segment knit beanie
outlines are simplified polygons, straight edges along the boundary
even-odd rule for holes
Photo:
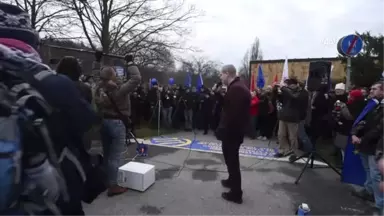
[[[335,90],[339,89],[340,90],[345,90],[345,84],[343,83],[338,83],[337,85],[336,83]]]
[[[18,40],[23,42],[31,46],[35,49],[37,49],[39,42],[39,37],[36,31],[31,27],[31,23],[30,19],[29,14],[17,6],[4,3],[0,3],[0,38],[6,38]]]

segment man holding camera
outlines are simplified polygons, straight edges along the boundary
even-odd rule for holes
[[[303,154],[301,150],[299,150],[298,139],[298,133],[299,123],[302,117],[301,113],[302,111],[301,93],[299,88],[297,78],[292,78],[284,81],[284,86],[280,87],[278,99],[281,102],[282,106],[278,113],[279,124],[278,135],[279,146],[278,153],[274,156],[279,157],[283,157],[290,154],[290,150],[292,149],[295,157],[299,157]]]
[[[96,90],[95,99],[98,108],[104,119],[101,131],[101,135],[103,146],[103,150],[105,158],[105,164],[109,182],[108,196],[112,196],[124,193],[127,189],[117,185],[117,178],[118,168],[122,162],[121,153],[125,150],[126,133],[130,123],[129,117],[131,113],[130,100],[129,94],[135,91],[141,81],[141,77],[139,69],[133,62],[133,57],[128,54],[125,58],[127,69],[130,79],[123,84],[117,77],[117,74],[113,67],[105,67],[100,70],[100,79],[101,81],[98,85]]]

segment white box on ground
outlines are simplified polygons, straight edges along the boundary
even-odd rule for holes
[[[120,167],[118,171],[118,185],[128,188],[140,191],[144,191],[149,187],[155,182],[155,166],[153,165],[135,162],[130,162]]]

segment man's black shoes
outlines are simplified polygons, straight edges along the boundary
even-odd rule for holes
[[[233,202],[238,204],[242,204],[243,200],[242,199],[242,192],[240,193],[235,193],[231,191],[229,192],[223,192],[222,194],[222,198],[228,201]],[[221,180],[221,185],[226,188],[230,188],[230,183],[228,179],[224,179],[226,180]]]
[[[235,195],[235,193],[229,192],[223,192],[222,194],[222,198],[228,201],[233,202],[237,204],[242,204],[243,202],[242,196],[240,195]]]

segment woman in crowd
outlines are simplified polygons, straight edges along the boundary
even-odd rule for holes
[[[251,139],[255,139],[257,136],[257,126],[259,110],[259,99],[257,96],[257,95],[256,91],[251,91],[251,95],[252,97],[251,101],[250,114],[250,126],[249,135]]]

